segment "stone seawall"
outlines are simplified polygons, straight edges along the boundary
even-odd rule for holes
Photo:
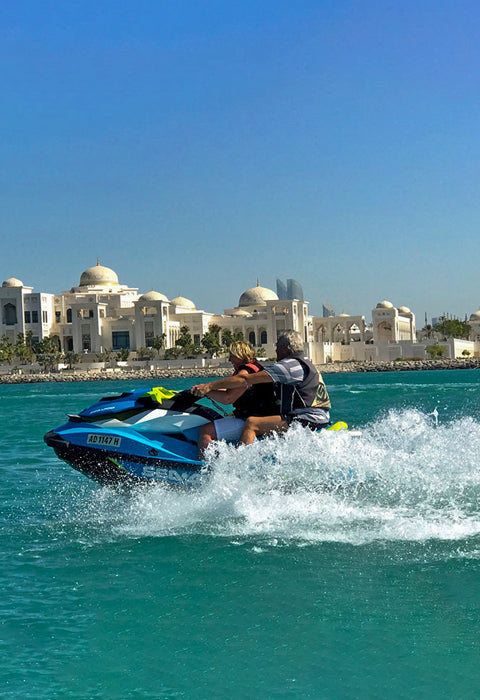
[[[203,377],[207,378],[229,376],[233,371],[229,368],[218,368],[189,368],[145,370],[124,370],[111,372],[101,371],[83,371],[79,370],[50,373],[28,373],[28,369],[22,368],[22,373],[14,372],[0,376],[0,384],[16,384],[46,382],[75,382],[115,380],[141,380],[154,384],[170,379]],[[405,361],[385,362],[357,362],[331,363],[317,366],[318,370],[324,375],[336,373],[361,372],[383,372],[415,370],[463,369],[480,368],[480,359],[474,359]]]
[[[233,373],[231,368],[214,368],[210,369],[200,368],[179,369],[137,370],[124,370],[112,372],[100,371],[87,371],[75,370],[74,372],[65,370],[60,372],[44,373],[27,373],[24,369],[21,374],[16,373],[0,376],[0,384],[13,384],[47,382],[78,382],[95,381],[142,380],[158,384],[160,380],[168,379],[204,377],[206,379],[214,377],[229,376]]]
[[[475,369],[480,368],[480,358],[464,358],[460,359],[429,359],[410,361],[404,361],[400,360],[388,362],[355,362],[333,363],[316,366],[323,374],[349,372],[372,372],[426,370],[463,369]]]

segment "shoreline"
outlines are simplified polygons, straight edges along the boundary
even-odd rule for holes
[[[0,375],[0,384],[19,384],[53,382],[63,382],[116,381],[125,380],[129,381],[192,378],[207,378],[229,376],[233,371],[228,367],[217,367],[215,368],[183,368],[147,370],[143,369],[129,370],[120,370],[112,372],[92,370],[88,371],[76,370],[64,370],[60,372],[40,373],[26,373],[25,368],[20,368],[23,373],[19,373],[17,369],[8,374]],[[466,358],[453,360],[447,359],[408,361],[374,362],[341,362],[315,366],[322,375],[345,373],[390,372],[457,369],[480,369],[480,358]]]

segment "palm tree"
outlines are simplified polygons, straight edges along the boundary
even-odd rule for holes
[[[165,344],[166,335],[167,334],[163,333],[159,335],[156,335],[153,339],[152,343],[152,347],[156,350],[157,354],[158,355],[159,355],[161,350],[164,348]]]

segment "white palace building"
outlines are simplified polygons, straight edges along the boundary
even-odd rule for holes
[[[240,332],[256,348],[259,356],[274,357],[276,339],[282,331],[289,328],[300,332],[305,340],[305,353],[317,364],[334,361],[390,361],[399,358],[424,358],[427,346],[433,340],[417,341],[414,313],[404,306],[396,307],[386,300],[379,302],[372,311],[372,324],[367,328],[364,316],[352,316],[343,313],[337,316],[317,317],[309,315],[307,302],[294,299],[280,300],[275,292],[258,284],[242,293],[236,306],[219,315],[197,309],[193,301],[181,296],[169,300],[164,294],[153,290],[143,294],[136,288],[120,284],[116,272],[98,263],[81,274],[78,286],[57,294],[37,292],[15,277],[4,280],[0,289],[0,335],[15,341],[19,333],[31,332],[34,342],[49,336],[58,336],[62,351],[72,350],[79,353],[96,353],[127,348],[133,351],[141,347],[151,347],[155,337],[165,333],[165,348],[173,347],[180,334],[180,327],[187,326],[195,344],[199,344],[212,323],[236,333]],[[471,356],[480,352],[480,310],[470,317],[471,341],[447,340],[447,357],[459,357],[466,349]]]

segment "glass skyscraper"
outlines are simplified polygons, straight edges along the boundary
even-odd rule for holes
[[[293,279],[287,279],[286,284],[281,280],[277,278],[276,282],[277,290],[277,296],[281,299],[288,300],[297,299],[304,302],[304,296],[303,289],[300,283]]]

